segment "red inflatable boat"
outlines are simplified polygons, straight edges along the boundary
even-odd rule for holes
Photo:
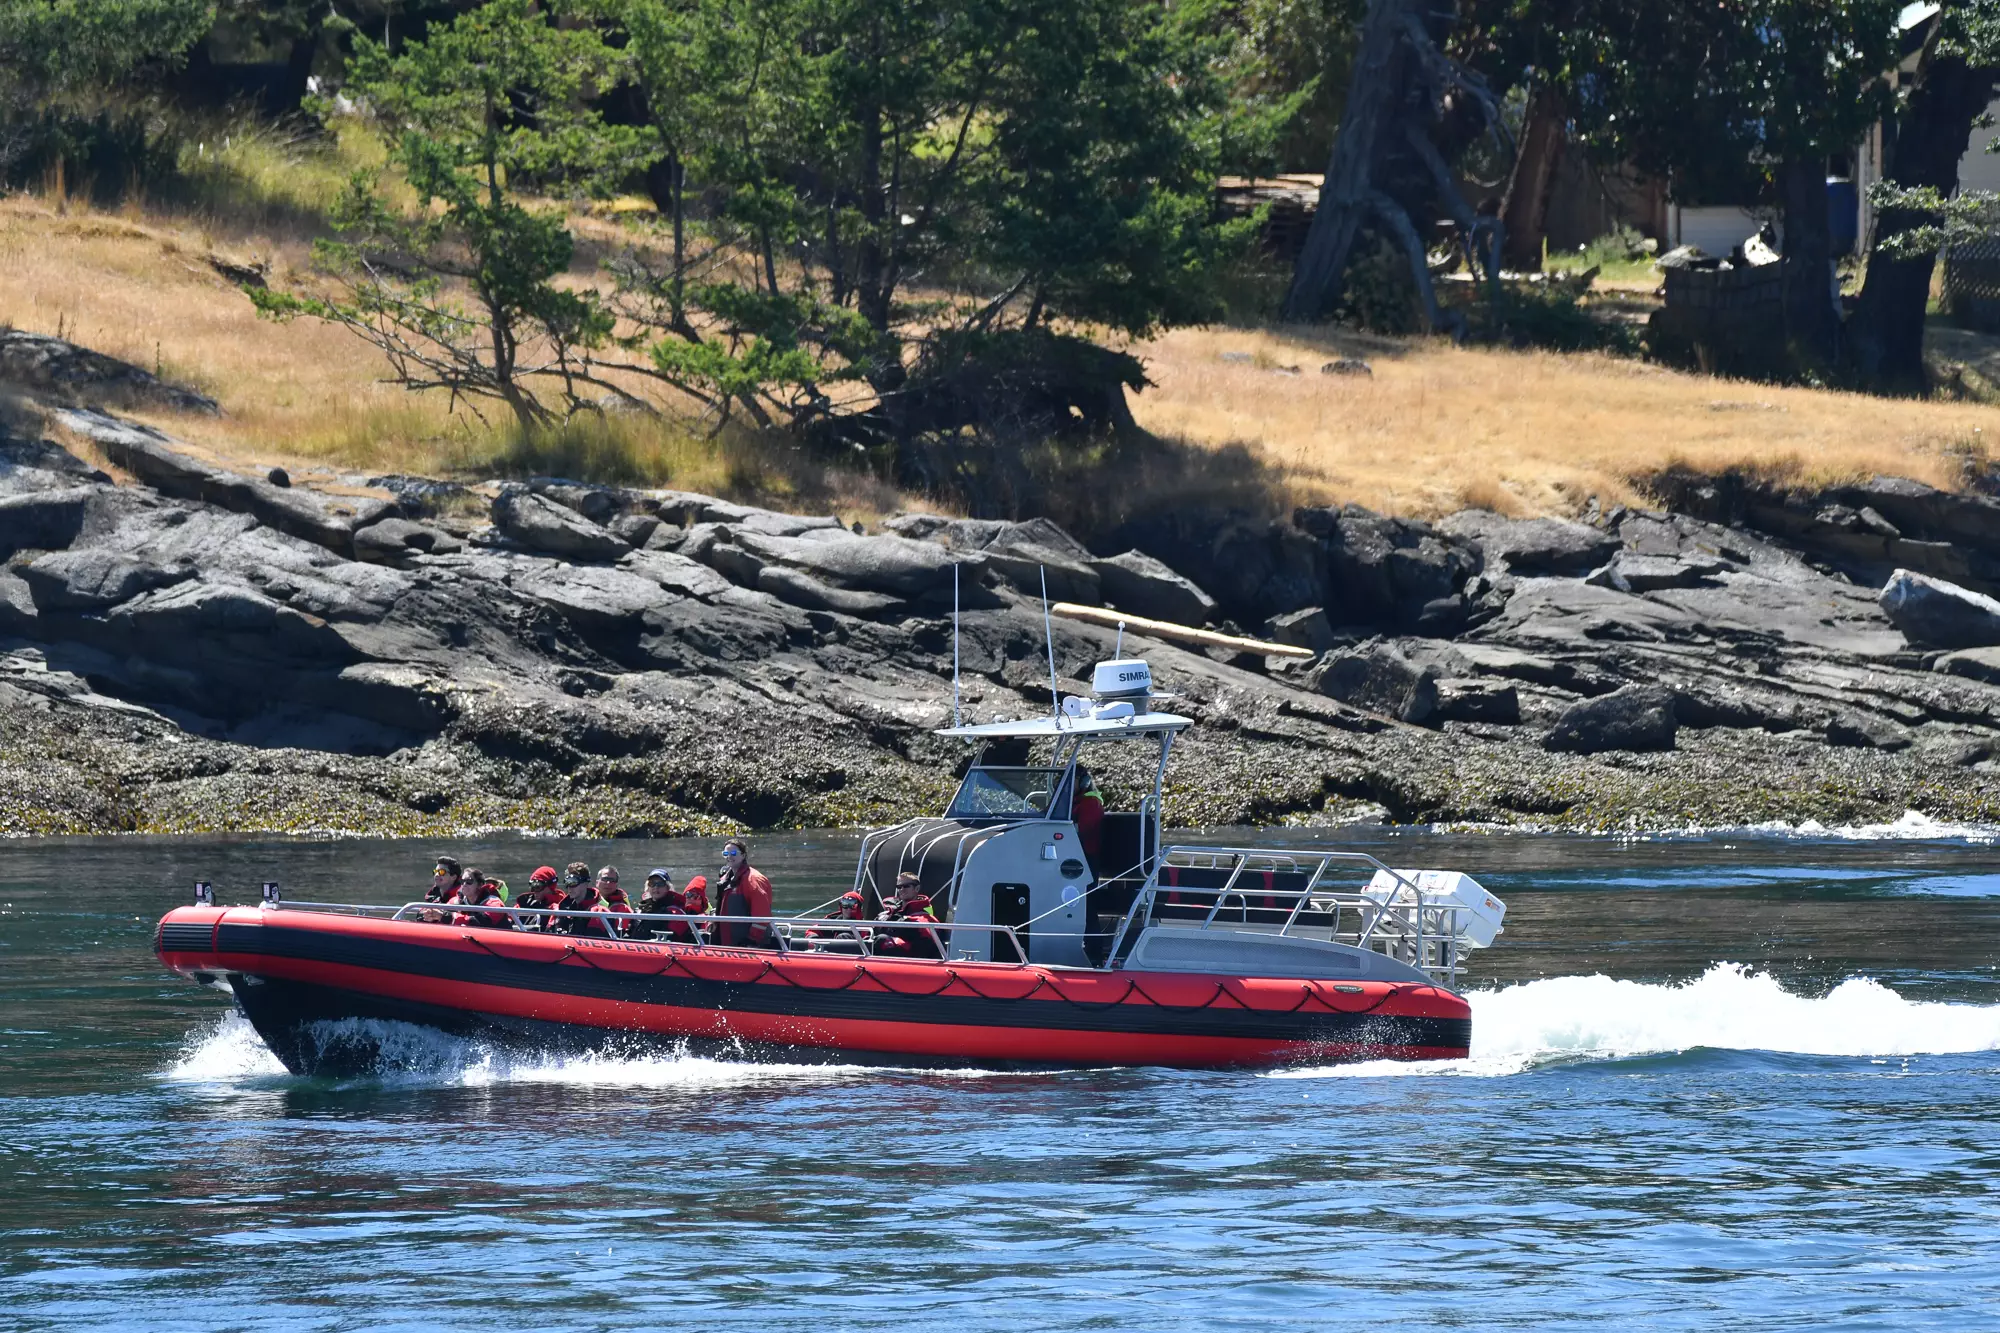
[[[370,1018],[401,1021],[533,1049],[727,1044],[749,1054],[921,1063],[1227,1066],[1383,1058],[1427,1059],[1465,1056],[1471,1027],[1464,1000],[1429,982],[1346,982],[1052,967],[1046,965],[768,951],[578,937],[345,916],[311,910],[182,907],[161,922],[157,947],[166,965],[191,978],[227,986],[271,1049],[293,1072],[346,1072],[367,1067],[373,1054],[351,1027],[327,1020]]]
[[[853,886],[860,915],[646,917],[483,908],[484,926],[446,925],[422,903],[375,907],[283,901],[272,884],[261,907],[179,907],[161,921],[156,946],[168,968],[227,990],[288,1069],[304,1073],[366,1069],[374,1056],[365,1019],[405,1022],[528,1049],[719,1048],[749,1056],[928,1064],[1241,1066],[1466,1056],[1470,1040],[1470,1008],[1456,990],[1463,951],[1492,943],[1505,907],[1462,873],[1391,869],[1363,853],[1319,848],[1161,845],[1160,794],[1173,739],[1191,720],[1151,709],[1151,677],[1142,661],[1101,664],[1095,700],[1070,700],[1055,717],[945,730],[982,746],[943,817],[914,819],[864,836]],[[1075,817],[1101,790],[1082,759],[1135,743],[1151,783],[1124,809]],[[920,927],[881,925],[904,895],[922,892],[939,916]],[[718,923],[754,923],[770,936],[765,949],[712,944]],[[670,924],[687,942],[617,936],[651,933],[641,923]],[[564,918],[587,918],[580,933],[565,933]]]

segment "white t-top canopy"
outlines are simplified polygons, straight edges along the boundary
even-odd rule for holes
[[[1183,731],[1193,725],[1192,719],[1168,713],[1152,712],[1128,717],[1108,719],[1046,717],[940,729],[935,735],[969,739],[1019,738],[1101,737]]]

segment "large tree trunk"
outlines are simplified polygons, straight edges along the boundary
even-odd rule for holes
[[[1882,242],[1927,221],[1912,210],[1885,209],[1877,215],[1874,244],[1869,254],[1863,293],[1849,328],[1848,345],[1852,363],[1875,387],[1895,392],[1920,393],[1927,387],[1923,351],[1926,308],[1936,256],[1895,260],[1882,253]],[[1947,196],[1957,191],[1959,165],[1969,146],[1974,125],[1992,100],[2000,70],[1971,67],[1955,56],[1942,56],[1927,61],[1900,117],[1886,128],[1893,129],[1893,139],[1885,145],[1885,180],[1902,187],[1932,186]]]
[[[1370,214],[1375,162],[1395,125],[1395,112],[1403,90],[1400,18],[1404,0],[1372,0],[1364,21],[1362,39],[1352,70],[1347,99],[1312,223],[1298,258],[1282,314],[1287,321],[1310,322],[1329,317],[1340,303],[1348,260],[1363,220]]]
[[[1423,232],[1414,218],[1435,216],[1435,207],[1449,211],[1476,242],[1482,232],[1490,243],[1498,220],[1483,227],[1459,194],[1448,163],[1429,136],[1448,95],[1463,94],[1475,100],[1488,128],[1499,126],[1499,111],[1483,82],[1448,59],[1440,48],[1457,11],[1452,7],[1435,7],[1430,0],[1370,0],[1350,81],[1348,98],[1313,220],[1297,263],[1283,309],[1285,319],[1303,322],[1329,317],[1339,305],[1352,248],[1365,220],[1371,219],[1404,249],[1432,329],[1440,328],[1439,312],[1430,278]],[[1429,181],[1414,187],[1421,197],[1395,197],[1384,178],[1395,177],[1410,196],[1412,175]],[[1497,243],[1485,254],[1490,265],[1498,252]]]
[[[1501,213],[1504,230],[1503,265],[1511,270],[1526,272],[1540,271],[1548,208],[1565,147],[1567,114],[1560,92],[1546,85],[1536,88],[1529,102],[1519,149],[1508,182]]]
[[[1842,317],[1835,288],[1825,158],[1787,158],[1779,165],[1779,190],[1783,211],[1784,301],[1787,332],[1795,353],[1809,363],[1823,368],[1831,364],[1838,352]]]

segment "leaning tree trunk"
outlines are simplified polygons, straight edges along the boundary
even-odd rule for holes
[[[1446,93],[1462,92],[1480,104],[1490,128],[1501,125],[1498,110],[1482,82],[1442,55],[1430,24],[1449,19],[1426,0],[1371,0],[1364,22],[1341,125],[1334,144],[1315,215],[1301,251],[1283,308],[1283,318],[1303,323],[1328,317],[1338,308],[1354,244],[1363,226],[1371,222],[1404,250],[1431,330],[1439,329],[1442,320],[1429,273],[1424,235],[1409,206],[1384,187],[1387,163],[1419,171],[1437,205],[1447,210],[1470,237],[1491,239],[1498,221],[1478,219],[1460,194],[1450,168],[1428,134]],[[1486,261],[1497,275],[1497,244]]]
[[[1548,208],[1565,147],[1567,112],[1560,92],[1551,86],[1538,86],[1530,99],[1519,148],[1503,201],[1501,216],[1504,227],[1503,263],[1508,268],[1525,273],[1541,270]]]
[[[1848,331],[1848,354],[1853,364],[1877,389],[1919,394],[1927,387],[1923,350],[1926,311],[1936,255],[1893,259],[1881,249],[1884,241],[1932,220],[1912,209],[1884,209],[1877,215],[1874,242],[1868,257],[1864,287]],[[1968,66],[1961,58],[1945,56],[1927,62],[1887,145],[1886,181],[1905,188],[1929,186],[1948,196],[1957,191],[1959,166],[1969,146],[1973,129],[1993,98],[2000,69]]]
[[[1343,113],[1311,226],[1303,244],[1283,309],[1284,319],[1307,323],[1329,316],[1339,304],[1349,258],[1362,224],[1373,211],[1374,174],[1386,140],[1395,130],[1405,79],[1404,22],[1412,7],[1407,0],[1372,0],[1366,15]]]
[[[1811,367],[1829,368],[1838,352],[1841,329],[1841,314],[1835,288],[1825,159],[1800,157],[1782,160],[1778,173],[1784,228],[1783,248],[1785,264],[1783,296],[1787,334],[1795,354]]]

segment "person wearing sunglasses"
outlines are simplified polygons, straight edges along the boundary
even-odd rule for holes
[[[772,902],[772,887],[768,878],[750,865],[747,847],[741,839],[732,839],[724,844],[722,869],[717,878],[717,916],[769,918]],[[715,923],[713,943],[738,947],[771,948],[769,925],[727,920]]]

